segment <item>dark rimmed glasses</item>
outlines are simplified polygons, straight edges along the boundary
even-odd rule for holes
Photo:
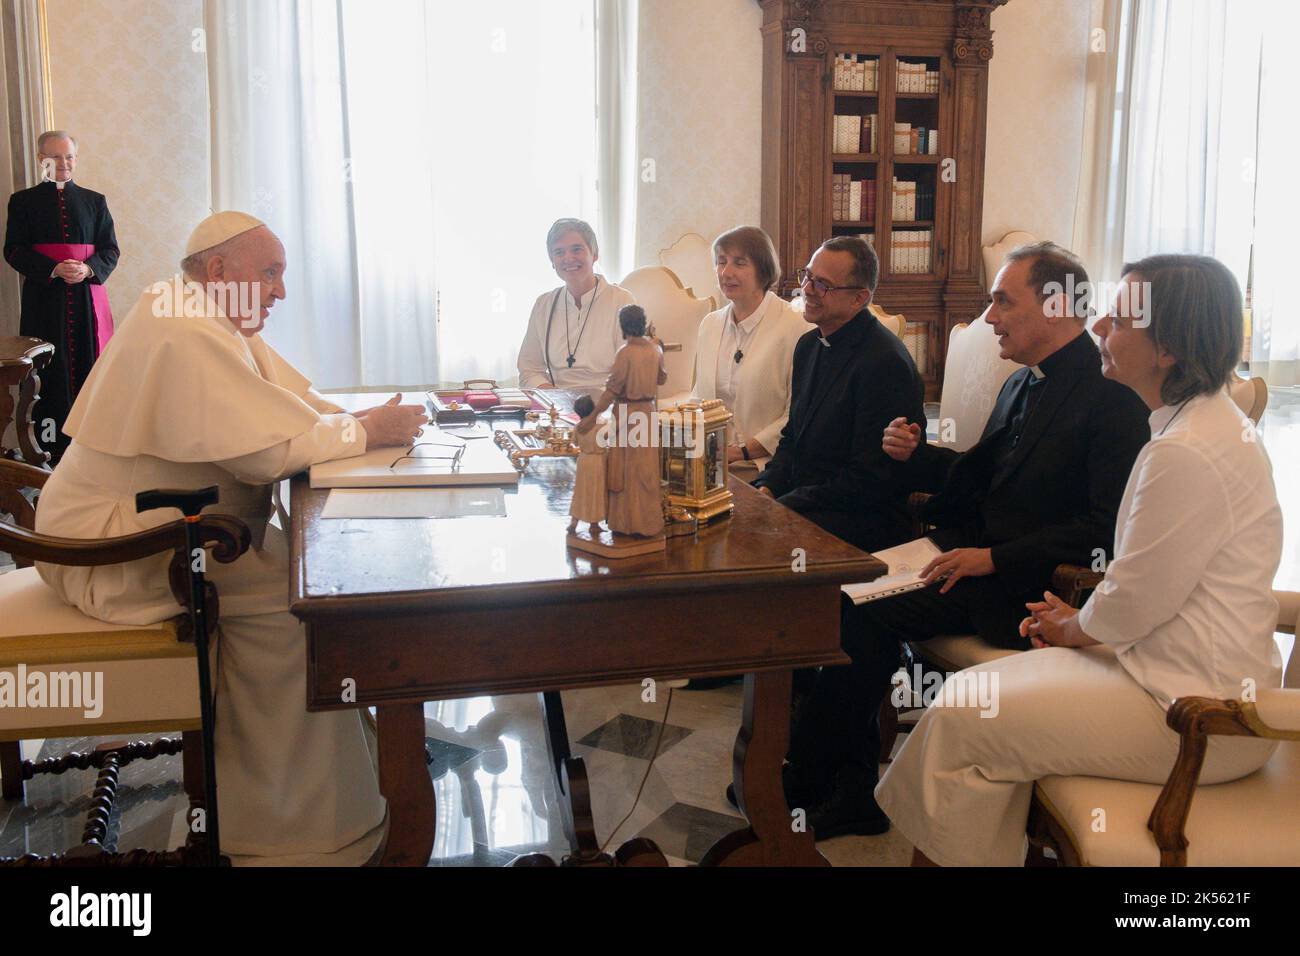
[[[800,288],[810,284],[821,297],[837,291],[867,291],[866,287],[833,286],[824,280],[812,275],[808,269],[802,268],[795,273]]]

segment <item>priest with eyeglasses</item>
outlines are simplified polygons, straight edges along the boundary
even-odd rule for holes
[[[178,518],[171,508],[137,514],[133,496],[146,489],[219,487],[220,501],[206,510],[241,518],[251,529],[254,547],[230,565],[209,561],[206,572],[221,596],[215,656],[215,750],[223,852],[304,862],[338,861],[324,856],[348,848],[361,863],[381,837],[387,807],[379,792],[369,731],[360,711],[306,712],[306,640],[302,624],[288,612],[289,554],[283,510],[278,528],[271,524],[274,485],[316,463],[361,454],[369,448],[412,445],[426,419],[423,407],[390,403],[350,415],[324,397],[259,335],[272,307],[285,296],[286,251],[267,225],[241,212],[221,212],[203,221],[191,235],[180,275],[146,289],[91,372],[64,426],[72,442],[42,494],[35,530],[60,537],[91,539],[136,533]],[[111,566],[82,569],[37,563],[39,575],[67,602],[93,618],[116,624],[152,625],[181,613],[168,585],[168,555]]]
[[[878,551],[908,540],[912,532],[905,501],[910,490],[906,469],[883,453],[878,435],[897,417],[924,427],[923,383],[903,342],[879,323],[868,309],[879,276],[879,263],[874,249],[859,237],[835,237],[823,243],[799,275],[805,303],[804,318],[816,328],[816,334],[805,334],[794,347],[790,411],[772,459],[753,484],[765,493],[843,540],[866,551]]]

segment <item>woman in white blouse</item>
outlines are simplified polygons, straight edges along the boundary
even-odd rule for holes
[[[1269,461],[1255,431],[1226,392],[1242,347],[1241,294],[1232,273],[1212,258],[1167,254],[1128,265],[1113,313],[1097,322],[1104,374],[1131,387],[1150,406],[1152,437],[1135,462],[1117,516],[1114,557],[1093,597],[1077,612],[1052,594],[1032,605],[1020,629],[1037,650],[964,671],[948,681],[965,683],[967,705],[929,707],[876,790],[880,805],[916,847],[915,864],[1020,865],[1024,860],[1026,819],[1034,780],[1049,775],[1083,775],[1163,784],[1178,752],[1178,737],[1164,722],[1171,700],[1187,696],[1252,699],[1254,690],[1281,686],[1281,657],[1273,637],[1278,609],[1270,588],[1281,557],[1282,521]],[[1200,782],[1210,784],[1238,779],[1265,764],[1276,741],[1214,736],[1210,742]]]
[[[728,457],[731,462],[752,462],[757,467],[774,453],[789,414],[794,343],[812,327],[772,290],[781,279],[778,258],[770,237],[758,227],[738,227],[719,236],[713,247],[720,288],[730,304],[706,316],[700,324],[692,395],[702,399],[721,399],[735,417]]]

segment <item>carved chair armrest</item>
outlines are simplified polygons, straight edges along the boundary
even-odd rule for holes
[[[1057,566],[1052,576],[1052,591],[1070,606],[1077,608],[1081,607],[1083,594],[1097,587],[1104,578],[1104,574],[1080,566],[1069,564],[1062,564]]]
[[[19,462],[6,459],[0,459],[0,485],[18,490],[29,488],[41,489],[52,473],[50,470]]]
[[[1187,866],[1185,825],[1203,764],[1209,735],[1260,737],[1287,740],[1300,740],[1300,729],[1282,729],[1286,727],[1300,728],[1300,690],[1268,690],[1260,693],[1268,695],[1268,711],[1271,719],[1283,727],[1271,726],[1262,720],[1255,702],[1194,697],[1182,698],[1173,702],[1167,714],[1167,725],[1180,734],[1179,752],[1174,765],[1147,821],[1160,850],[1161,866]]]
[[[35,520],[36,495],[29,497],[23,493],[28,489],[41,490],[52,472],[32,465],[0,458],[0,514],[12,515],[15,525],[33,531]],[[24,562],[18,561],[19,566],[27,566]]]

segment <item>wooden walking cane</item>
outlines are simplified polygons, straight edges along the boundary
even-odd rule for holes
[[[219,487],[212,486],[196,491],[174,490],[156,490],[140,492],[136,496],[137,513],[164,508],[178,508],[184,516],[189,573],[189,614],[196,651],[200,691],[201,731],[203,750],[205,816],[208,863],[215,868],[220,863],[219,828],[214,749],[214,713],[212,691],[212,678],[208,653],[208,626],[203,562],[198,560],[203,550],[195,529],[202,509],[219,501]]]

